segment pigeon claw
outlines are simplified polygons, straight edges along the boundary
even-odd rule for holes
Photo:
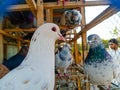
[[[64,77],[69,77],[69,74],[64,73]]]
[[[108,90],[112,90],[110,88],[110,84],[107,89]]]
[[[62,78],[62,74],[60,73],[58,73],[58,78]]]

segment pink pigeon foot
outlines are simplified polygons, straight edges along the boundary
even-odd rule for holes
[[[68,77],[70,75],[65,73],[64,72],[64,77]]]
[[[58,73],[58,78],[62,78],[62,74],[60,73]]]
[[[110,90],[110,84],[107,89],[108,90]]]

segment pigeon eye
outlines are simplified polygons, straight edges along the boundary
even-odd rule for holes
[[[52,27],[52,31],[56,32],[57,31],[56,27]]]
[[[94,39],[95,40],[97,40],[96,36]]]

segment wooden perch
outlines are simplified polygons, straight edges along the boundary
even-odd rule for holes
[[[19,40],[25,42],[24,40],[18,37],[13,36],[7,33],[2,30],[0,30],[0,34],[1,34],[8,37]]]

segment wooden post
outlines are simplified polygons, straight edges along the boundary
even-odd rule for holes
[[[44,11],[43,4],[43,0],[37,0],[37,27],[38,27],[42,24],[44,23]]]
[[[82,90],[81,87],[81,81],[79,75],[77,78],[77,82],[78,90]]]
[[[46,22],[53,22],[53,9],[47,9],[46,12]]]
[[[87,55],[87,39],[86,32],[84,33],[82,33],[82,46],[83,56],[83,60],[85,60],[85,59]],[[83,62],[84,62],[85,61],[83,61]]]
[[[86,32],[84,32],[82,33],[82,51],[83,51],[83,56],[82,57],[83,57],[83,60],[86,58],[86,54],[87,54],[86,48],[87,49],[87,40],[86,37],[87,37]],[[81,7],[82,21],[81,21],[81,25],[85,25],[86,24],[86,21],[85,21],[87,19],[85,18],[85,8],[84,7]],[[81,29],[84,28],[84,26],[81,26]],[[81,0],[81,2],[84,2],[84,0]],[[84,62],[84,61],[83,62]]]
[[[83,60],[85,60],[85,59],[87,55],[87,42],[85,41],[87,41],[86,37],[86,33],[82,33],[82,46],[83,56]],[[90,90],[90,81],[89,83],[88,77],[86,77],[84,78],[86,82],[85,81],[86,90]],[[84,62],[85,61],[83,61],[83,62]]]
[[[83,60],[85,60],[85,59],[87,55],[87,37],[86,32],[83,32],[82,35],[82,46],[83,56]],[[85,8],[83,7],[81,7],[82,20],[81,24],[84,25],[86,24],[86,22],[85,19],[86,21],[85,16]],[[88,79],[88,78],[85,77],[85,81],[88,81],[86,82],[85,82],[86,90],[90,90],[90,83]],[[81,28],[84,28],[84,26],[81,26]],[[83,2],[84,2],[84,0],[80,1]],[[84,61],[82,62],[84,63]]]
[[[0,63],[2,63],[3,59],[3,36],[4,35],[0,34]],[[3,18],[0,17],[0,29],[2,30]]]
[[[75,62],[77,65],[79,63],[78,56],[78,49],[77,40],[75,40],[74,43],[74,50]],[[74,37],[76,34],[76,30],[74,30]]]

